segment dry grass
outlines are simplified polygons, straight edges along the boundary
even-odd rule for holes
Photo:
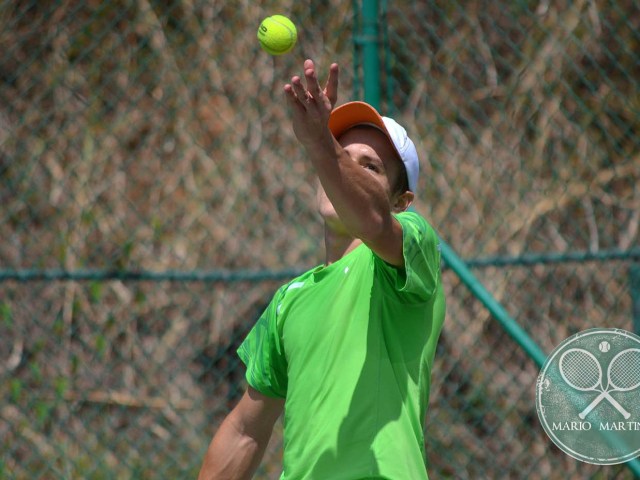
[[[268,11],[258,2],[149,1],[67,2],[1,2],[0,12],[0,269],[215,270],[306,268],[321,261],[322,229],[314,208],[314,177],[294,139],[280,88],[310,55],[324,68],[333,60],[342,64],[342,102],[358,93],[362,71],[353,69],[353,8],[349,2],[275,1]],[[408,127],[421,155],[423,173],[418,208],[464,257],[637,248],[640,213],[638,5],[628,0],[606,6],[582,0],[573,2],[390,2],[387,68],[380,74],[386,95],[382,108]],[[203,283],[110,281],[21,283],[0,280],[0,449],[0,476],[12,478],[132,478],[193,476],[214,426],[237,398],[242,373],[232,352],[278,284],[278,279],[265,282]],[[450,312],[436,366],[428,432],[431,469],[435,478],[547,478],[618,472],[579,466],[553,450],[538,426],[532,399],[536,370],[450,272],[446,276]],[[478,272],[484,283],[547,351],[574,331],[591,326],[631,328],[627,272],[630,261],[521,268],[494,268]],[[274,59],[260,51],[253,33],[264,14],[287,12],[300,27],[300,44],[292,55]],[[276,476],[280,436],[277,432],[261,477]]]

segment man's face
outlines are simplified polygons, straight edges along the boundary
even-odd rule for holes
[[[345,132],[338,140],[340,144],[349,154],[353,161],[358,163],[371,177],[374,181],[378,182],[386,194],[392,209],[398,192],[393,192],[393,188],[397,183],[400,175],[404,173],[401,161],[385,134],[374,127],[364,127],[355,127]],[[319,212],[327,222],[333,223],[339,220],[334,208],[324,191],[323,187],[319,184],[317,195]]]

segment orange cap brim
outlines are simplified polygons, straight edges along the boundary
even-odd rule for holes
[[[380,129],[389,137],[388,133],[381,116],[373,107],[366,103],[358,101],[353,101],[342,105],[334,109],[331,113],[328,123],[329,128],[333,135],[337,138],[349,129],[357,125],[365,124],[374,126]]]

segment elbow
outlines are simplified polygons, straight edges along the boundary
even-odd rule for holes
[[[358,227],[358,232],[352,232],[355,236],[364,242],[369,244],[373,243],[374,244],[381,239],[385,237],[391,228],[392,218],[390,214],[384,215],[378,212],[375,212],[362,221]]]
[[[379,257],[389,264],[399,267],[404,267],[403,240],[403,234],[401,225],[389,213],[388,217],[382,217],[370,223],[368,228],[364,230],[360,239]]]

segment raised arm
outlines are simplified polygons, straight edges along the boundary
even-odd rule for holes
[[[319,85],[314,63],[310,60],[305,60],[304,67],[305,86],[300,77],[296,76],[284,88],[285,94],[292,111],[293,128],[297,138],[303,146],[315,170],[326,193],[342,223],[350,235],[361,240],[388,263],[401,266],[405,263],[402,253],[402,229],[400,223],[391,215],[392,207],[387,193],[361,162],[355,161],[333,136],[327,125],[335,100],[328,95],[328,88],[324,90]],[[337,76],[337,69],[331,69],[329,85],[333,74]]]
[[[275,422],[283,410],[284,400],[268,397],[249,387],[238,404],[227,416],[214,436],[205,455],[199,475],[197,480],[232,480],[251,479],[260,463],[272,433]]]

